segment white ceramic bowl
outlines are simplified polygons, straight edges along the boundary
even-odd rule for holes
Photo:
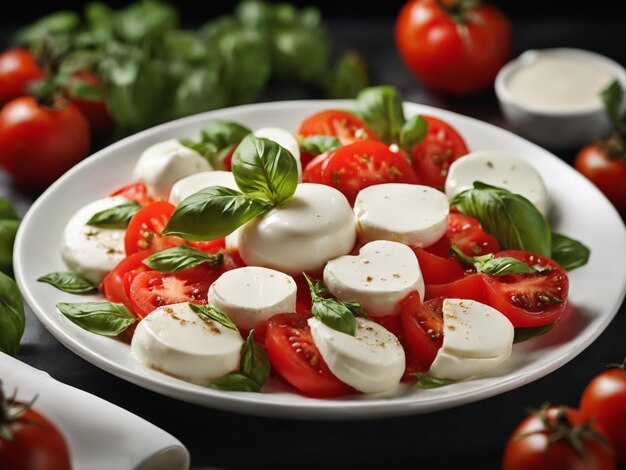
[[[577,149],[595,139],[605,135],[610,131],[611,126],[601,101],[594,106],[579,109],[557,110],[540,107],[523,101],[512,93],[508,87],[509,79],[513,73],[530,64],[540,56],[549,55],[578,59],[597,64],[609,70],[626,89],[626,70],[621,65],[605,56],[586,50],[570,48],[553,48],[538,50],[528,50],[505,65],[498,74],[495,81],[495,90],[503,113],[516,132],[540,145],[553,150]]]

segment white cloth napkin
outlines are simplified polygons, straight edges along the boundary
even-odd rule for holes
[[[188,469],[190,460],[188,451],[179,440],[147,421],[117,406],[95,396],[57,381],[44,372],[28,365],[0,352],[0,378],[3,382],[5,394],[10,396],[16,387],[18,400],[28,402],[36,395],[39,395],[33,407],[57,426],[63,434],[69,447],[72,465],[75,470],[184,470]]]

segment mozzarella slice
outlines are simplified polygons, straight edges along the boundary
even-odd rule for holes
[[[276,270],[259,267],[245,267],[228,271],[221,275],[210,287],[208,294],[209,304],[226,313],[237,326],[242,329],[250,329],[255,328],[275,314],[295,312],[297,287],[293,278]]]
[[[457,194],[472,187],[475,180],[491,185],[503,188],[527,198],[543,215],[547,214],[549,206],[547,189],[539,173],[528,163],[517,156],[500,151],[490,150],[481,150],[470,153],[458,159],[450,165],[449,171],[445,184],[445,192],[450,200]]]
[[[239,190],[232,173],[228,171],[205,171],[203,172],[194,174],[185,177],[177,181],[172,187],[169,196],[169,202],[175,205],[177,205],[184,199],[201,190],[211,186],[223,186],[235,190]]]
[[[473,300],[453,299],[445,299],[443,303],[443,344],[437,354],[429,372],[433,377],[460,380],[472,377],[484,375],[507,360],[511,354],[514,336],[514,328],[510,321],[501,313],[489,306]]]
[[[240,353],[244,342],[238,331],[227,328],[219,323],[203,317],[191,310],[187,302],[159,307],[138,323],[131,342],[131,352],[139,360],[149,366],[166,373],[188,380],[200,382],[218,378],[237,369],[240,361]]]
[[[144,182],[151,196],[160,199],[167,199],[174,183],[183,178],[192,174],[212,169],[207,160],[196,151],[185,146],[175,139],[171,139],[151,146],[143,152],[136,164],[133,174],[133,178]]]
[[[328,262],[324,270],[323,279],[330,293],[337,298],[344,301],[352,301],[360,303],[370,316],[385,316],[399,313],[399,303],[412,291],[417,290],[423,300],[425,289],[423,278],[419,264],[415,254],[408,246],[400,243],[388,241],[373,241],[362,247],[358,256],[343,256]]]
[[[302,182],[302,169],[300,149],[298,142],[294,135],[290,132],[284,129],[275,127],[265,127],[254,131],[253,135],[257,137],[268,139],[280,145],[286,149],[292,154],[296,161],[298,173],[298,181]]]
[[[124,241],[125,229],[108,229],[85,225],[98,212],[132,201],[120,196],[116,196],[97,200],[80,209],[70,220],[66,226],[63,234],[61,250],[62,257],[69,269],[82,275],[95,284],[99,284],[107,273],[115,267],[125,256]]]
[[[308,322],[313,340],[322,357],[333,374],[343,382],[364,393],[373,393],[389,391],[397,387],[405,369],[405,353],[396,336],[377,323],[363,318],[356,318],[357,326],[355,336],[340,332],[329,327],[316,318],[309,318]]]
[[[294,197],[287,204],[272,209],[265,214],[247,223],[240,229],[239,250],[241,257],[246,264],[267,267],[292,275],[307,271],[321,270],[327,261],[350,252],[356,242],[356,230],[353,212],[345,196],[334,188],[325,185],[304,183],[298,185]]]
[[[432,245],[444,235],[447,229],[447,220],[449,212],[449,204],[447,198],[442,192],[427,186],[408,184],[389,183],[371,186],[364,189],[359,192],[355,202],[354,210],[357,220],[357,230],[360,243],[365,243],[376,240],[389,240],[420,247],[426,247]]]

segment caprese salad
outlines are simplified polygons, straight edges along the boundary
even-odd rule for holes
[[[259,392],[272,374],[306,396],[327,397],[359,393],[390,393],[403,381],[430,388],[493,373],[510,358],[513,343],[541,334],[555,326],[565,311],[569,285],[566,271],[585,264],[590,251],[579,242],[551,231],[545,216],[549,210],[549,196],[540,174],[522,158],[499,151],[468,148],[461,134],[448,123],[431,115],[406,118],[397,90],[384,86],[365,89],[357,98],[354,111],[326,110],[304,119],[296,134],[274,127],[251,130],[239,124],[215,120],[206,123],[198,139],[173,139],[148,147],[139,158],[129,184],[82,208],[67,223],[60,252],[69,271],[48,274],[39,279],[73,294],[101,292],[107,301],[57,304],[59,312],[78,325],[94,333],[118,337],[129,342],[132,355],[147,366],[182,379],[226,390]]]

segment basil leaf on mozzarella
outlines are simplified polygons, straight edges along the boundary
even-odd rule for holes
[[[80,274],[75,272],[53,272],[38,278],[37,281],[47,283],[62,291],[75,294],[87,294],[97,291],[97,286]]]
[[[19,344],[24,331],[25,323],[24,307],[20,292],[15,281],[0,271],[0,351],[13,356],[17,355],[19,348]]]
[[[240,192],[222,186],[212,186],[193,194],[182,201],[177,207],[162,233],[164,235],[175,235],[187,240],[198,241],[212,240],[226,236],[245,223],[269,209],[271,205],[268,201],[256,199]]]
[[[210,320],[215,321],[221,324],[227,328],[237,331],[237,327],[227,315],[216,308],[211,306],[205,305],[200,305],[189,303],[189,307],[201,318],[207,317]]]
[[[551,253],[551,233],[550,228],[546,220],[533,204],[525,198],[501,188],[494,187],[477,181],[472,188],[458,194],[449,202],[461,212],[479,220],[485,231],[494,236],[503,249],[516,249],[528,251],[550,257]]]
[[[307,274],[303,273],[309,287],[311,295],[312,305],[311,311],[313,315],[326,325],[338,331],[354,336],[356,329],[356,323],[355,316],[366,316],[365,312],[359,304],[355,302],[346,302],[333,298],[325,298],[323,297],[328,291],[323,282],[319,281],[313,282]]]
[[[231,164],[236,183],[243,193],[250,197],[269,201],[273,206],[287,202],[294,195],[298,182],[298,173],[296,160],[290,152],[278,144],[265,138],[260,138],[250,135],[243,140],[234,152]]]
[[[331,152],[341,147],[341,142],[337,137],[325,135],[311,135],[303,138],[301,144],[302,150],[312,155],[318,155],[322,153],[326,153]]]
[[[213,161],[215,156],[218,152],[216,145],[211,142],[197,142],[190,139],[179,139],[180,143],[185,146],[197,152],[201,155],[206,158],[209,163],[213,166]]]
[[[259,389],[263,386],[269,377],[271,368],[269,359],[265,348],[254,340],[253,336],[254,330],[250,330],[247,339],[242,349],[240,372],[252,380],[258,385]]]
[[[533,273],[537,271],[522,261],[512,257],[496,257],[491,253],[485,255],[473,257],[467,256],[456,244],[452,243],[450,247],[451,253],[464,263],[471,265],[479,272],[496,276],[511,274]]]
[[[110,336],[114,336],[124,331],[138,319],[121,303],[101,302],[65,303],[63,302],[56,305],[57,309],[66,317],[74,323],[86,330],[101,335]]]
[[[398,142],[400,147],[410,153],[411,149],[425,138],[428,129],[428,125],[425,119],[420,115],[416,115],[409,119],[401,128]]]
[[[380,138],[387,143],[398,142],[401,134],[402,129],[406,122],[401,98],[396,88],[389,86],[378,86],[367,88],[361,91],[357,97],[357,110],[359,114]]]
[[[425,389],[429,389],[438,388],[456,383],[456,380],[446,379],[442,379],[431,376],[425,373],[417,373],[411,374],[416,377],[417,381],[416,385],[420,388]]]
[[[129,202],[98,212],[89,219],[86,224],[92,226],[109,229],[123,229],[127,227],[131,219],[140,209],[140,205],[134,202]]]
[[[152,269],[161,272],[173,273],[184,269],[188,269],[204,263],[208,263],[213,267],[217,267],[223,264],[223,257],[222,253],[212,254],[214,253],[207,253],[184,245],[171,248],[155,253],[143,260],[143,263]]]
[[[552,233],[552,259],[558,263],[561,267],[567,271],[569,271],[584,265],[587,263],[590,255],[590,249],[578,241],[557,233]]]

